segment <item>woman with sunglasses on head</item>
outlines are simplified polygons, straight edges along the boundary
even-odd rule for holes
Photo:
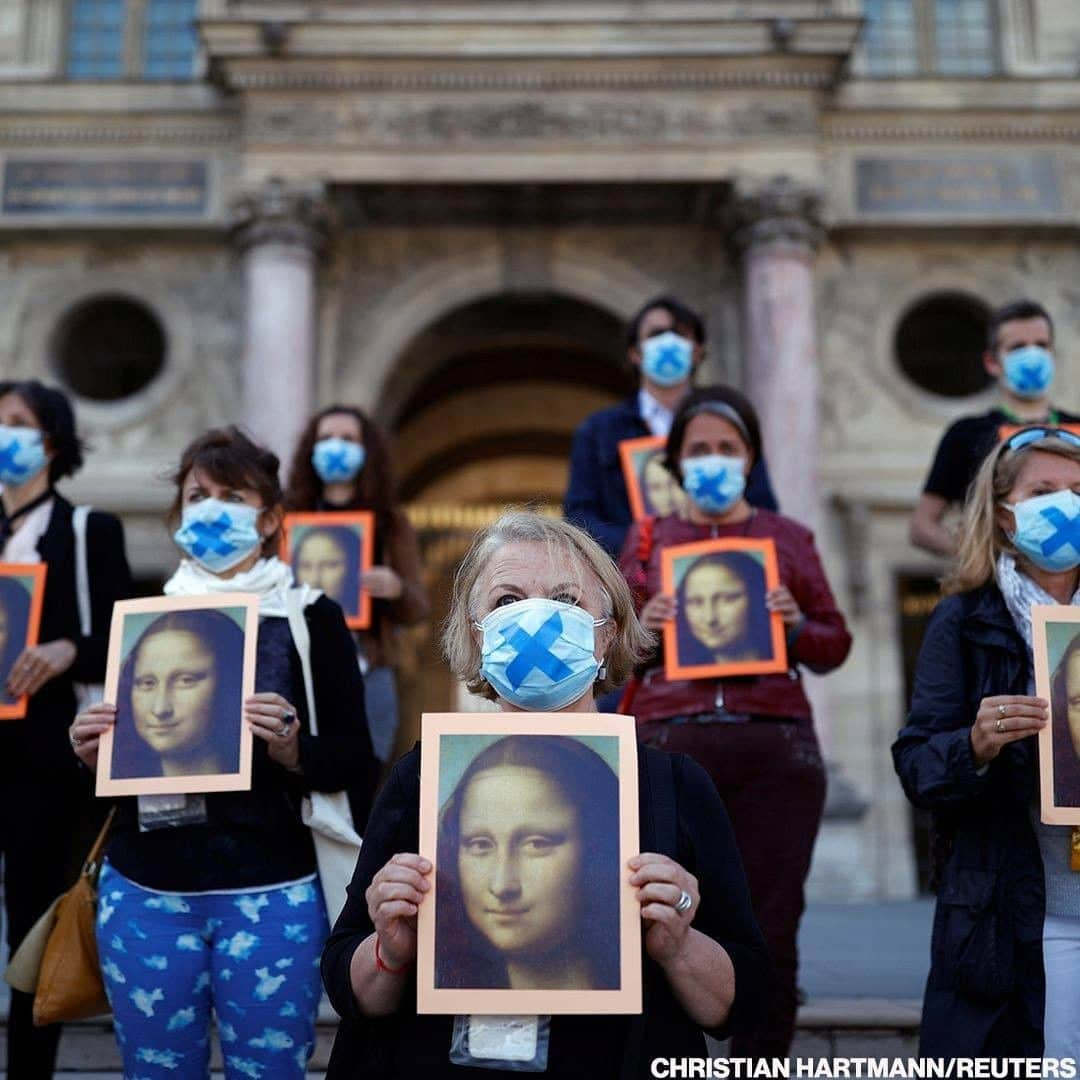
[[[302,820],[303,799],[313,793],[347,793],[355,831],[363,833],[377,769],[365,721],[362,681],[340,607],[323,594],[293,586],[292,570],[278,556],[282,511],[277,458],[234,427],[208,431],[186,448],[174,475],[175,495],[169,516],[174,541],[186,557],[165,586],[166,595],[226,599],[233,593],[255,594],[259,601],[254,694],[242,701],[243,719],[253,735],[252,790],[123,799],[109,838],[99,884],[97,943],[127,1077],[208,1077],[209,1023],[214,1010],[228,1080],[254,1076],[302,1079],[313,1048],[320,988],[317,961],[328,927],[327,911],[344,898],[323,894],[311,830]],[[235,686],[236,633],[218,620],[178,612],[150,625],[134,646],[126,699],[89,708],[76,716],[70,735],[75,752],[88,768],[96,769],[100,736],[108,727],[133,724],[156,749],[166,776],[220,755],[193,745],[212,722],[212,702],[225,682]],[[162,688],[159,708],[169,723],[160,723],[136,701],[140,677]],[[308,702],[309,677],[317,724],[312,726]]]
[[[63,392],[34,381],[0,381],[0,563],[43,563],[47,566],[38,644],[26,649],[12,635],[26,625],[11,608],[7,647],[0,649],[0,702],[29,696],[24,719],[0,721],[0,855],[4,863],[4,898],[8,944],[12,953],[48,906],[71,883],[95,833],[95,813],[85,780],[68,746],[68,727],[76,710],[76,683],[99,683],[104,677],[112,603],[130,596],[132,586],[120,520],[110,514],[93,511],[85,516],[85,556],[81,560],[76,509],[55,487],[82,467],[84,445],[78,436],[72,406]],[[52,1075],[61,1026],[33,1027],[31,994],[12,990],[7,1029],[7,1072],[9,1077],[39,1080]],[[84,634],[77,595],[80,563],[86,568],[90,631]]]
[[[896,769],[911,802],[933,811],[936,834],[934,868],[938,891],[921,1033],[921,1054],[933,1057],[1080,1057],[1075,1005],[1080,993],[1080,873],[1070,868],[1071,828],[1040,823],[1037,734],[1049,723],[1050,703],[1034,694],[1031,610],[1032,604],[1080,604],[1080,438],[1065,431],[1036,427],[1018,431],[985,459],[968,494],[961,545],[928,628],[918,660],[910,714],[892,749]]]
[[[397,498],[386,437],[366,414],[353,406],[333,404],[312,417],[299,440],[286,484],[285,505],[289,511],[372,511],[375,516],[375,564],[361,575],[361,584],[373,600],[371,628],[354,633],[364,678],[367,712],[376,756],[384,763],[392,762],[398,722],[397,690],[395,668],[398,658],[397,628],[420,623],[429,616],[430,604],[422,579],[422,566],[415,532]]]

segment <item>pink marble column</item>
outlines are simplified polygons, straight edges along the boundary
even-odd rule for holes
[[[781,512],[812,529],[820,537],[823,516],[821,502],[819,404],[820,380],[815,311],[813,263],[820,236],[819,195],[783,177],[737,191],[732,207],[732,240],[741,257],[743,276],[743,338],[745,387],[759,414],[766,458]],[[803,681],[814,710],[815,724],[826,760],[828,776],[827,818],[853,818],[866,809],[833,757],[835,749],[827,681],[810,676]]]
[[[819,460],[819,368],[815,316],[813,264],[819,233],[817,195],[782,178],[737,194],[733,209],[733,242],[741,255],[744,284],[743,332],[745,385],[760,415],[767,462],[782,512],[817,531],[821,523]]]
[[[234,237],[244,261],[246,303],[242,382],[241,424],[258,440],[280,456],[285,471],[299,435],[314,406],[318,262],[327,240],[328,212],[321,188],[296,190],[273,178],[257,191],[243,196],[234,204]]]

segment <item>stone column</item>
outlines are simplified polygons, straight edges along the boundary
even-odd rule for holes
[[[256,191],[242,196],[233,204],[233,235],[244,262],[246,314],[242,374],[242,424],[255,438],[280,456],[284,473],[298,437],[314,408],[318,262],[327,242],[329,219],[328,209],[322,187],[292,188],[273,178]]]
[[[814,530],[822,544],[819,399],[820,387],[813,270],[815,252],[820,239],[820,202],[818,194],[783,177],[737,191],[732,207],[732,241],[742,261],[744,383],[761,419],[764,449],[773,485],[783,513]],[[867,808],[836,761],[831,708],[827,682],[809,676],[803,681],[815,713],[815,724],[824,753],[828,777],[827,820],[856,821]],[[823,847],[816,861],[830,861]]]
[[[744,376],[747,390],[760,415],[766,457],[775,490],[783,512],[817,531],[821,522],[819,461],[819,368],[816,336],[813,264],[819,233],[819,202],[816,194],[782,178],[737,193],[732,209],[732,240],[742,260]]]

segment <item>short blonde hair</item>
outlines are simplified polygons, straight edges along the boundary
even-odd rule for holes
[[[1080,463],[1080,447],[1050,433],[1012,451],[1005,442],[988,455],[979,469],[969,491],[965,506],[959,547],[952,566],[942,581],[942,590],[947,595],[970,591],[994,580],[997,556],[1002,552],[1016,556],[1016,549],[997,521],[996,510],[1012,489],[1028,455],[1035,452],[1048,453]]]
[[[653,638],[638,621],[629,589],[613,561],[588,534],[570,523],[523,510],[513,510],[504,514],[477,534],[455,577],[449,614],[442,634],[442,647],[450,668],[471,692],[495,701],[498,695],[480,673],[481,650],[474,626],[478,614],[476,593],[479,580],[494,554],[506,544],[533,543],[545,545],[551,558],[563,557],[581,572],[583,579],[593,575],[601,591],[605,607],[604,614],[611,618],[616,630],[605,658],[606,676],[597,682],[597,691],[604,692],[622,685],[653,646]]]

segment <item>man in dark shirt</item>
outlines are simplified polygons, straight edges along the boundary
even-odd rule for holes
[[[640,390],[624,402],[590,415],[578,428],[573,441],[569,484],[564,501],[564,517],[585,529],[613,556],[619,555],[632,517],[618,450],[620,441],[652,435],[667,437],[675,410],[690,390],[693,374],[705,356],[705,327],[699,315],[671,297],[659,297],[644,305],[628,326],[628,359],[641,375]],[[747,481],[747,499],[752,505],[766,509],[778,509],[763,457],[753,465]]]
[[[994,312],[989,323],[988,346],[983,358],[986,370],[998,381],[1001,403],[985,414],[959,418],[944,432],[921,495],[910,522],[911,543],[934,553],[948,556],[955,553],[958,538],[942,522],[950,506],[964,501],[968,488],[986,455],[998,443],[1002,426],[1044,423],[1051,425],[1077,422],[1080,417],[1052,406],[1048,397],[1054,376],[1053,323],[1046,309],[1029,299],[1010,303]]]

